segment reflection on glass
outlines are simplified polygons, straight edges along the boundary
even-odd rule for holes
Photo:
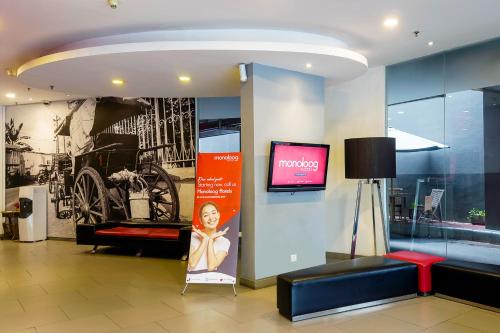
[[[500,166],[500,87],[490,87],[485,89],[456,92],[445,96],[388,106],[388,135],[396,138],[397,152],[397,177],[389,188],[388,195],[392,250],[408,249],[465,260],[500,264],[500,207],[499,203]]]
[[[446,234],[441,226],[446,218],[446,212],[443,208],[445,199],[444,151],[451,148],[445,144],[444,97],[432,98],[389,106],[388,111],[389,124],[388,135],[396,138],[397,162],[397,178],[393,180],[389,193],[391,229],[391,249],[408,249],[442,255],[446,255]]]

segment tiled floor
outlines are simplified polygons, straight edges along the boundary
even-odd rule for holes
[[[253,290],[238,286],[238,297],[233,297],[231,286],[214,286],[192,285],[185,296],[180,296],[180,291],[183,286],[185,262],[160,258],[137,257],[130,255],[99,253],[95,255],[89,254],[90,246],[76,246],[73,242],[53,241],[25,244],[9,241],[0,241],[0,332],[76,333],[81,332],[142,332],[260,332],[367,332],[371,333],[412,332],[451,332],[455,333],[490,332],[500,332],[500,314],[433,297],[421,298],[294,323],[290,322],[279,315],[275,307],[275,287]]]

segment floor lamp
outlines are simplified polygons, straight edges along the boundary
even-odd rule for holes
[[[396,158],[395,139],[387,137],[370,137],[366,138],[353,138],[345,140],[345,178],[350,179],[358,179],[356,202],[354,218],[351,248],[351,258],[353,259],[355,255],[358,227],[360,206],[362,190],[362,184],[368,184],[371,188],[371,202],[373,227],[374,247],[375,255],[377,251],[374,193],[374,186],[377,187],[378,200],[383,232],[384,242],[386,253],[389,253],[389,246],[382,202],[380,180],[386,178],[394,178],[396,175]]]

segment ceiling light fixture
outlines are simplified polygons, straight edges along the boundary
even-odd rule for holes
[[[430,41],[426,44],[429,46],[433,46],[434,44],[434,42],[432,41]]]
[[[466,110],[462,111],[465,113],[469,113],[471,111]]]
[[[186,83],[191,81],[191,77],[187,76],[180,76],[178,77],[179,81],[180,81],[184,83]]]
[[[109,8],[116,9],[118,6],[118,0],[108,0],[108,5],[111,7]]]
[[[113,79],[112,82],[114,85],[122,85],[124,84],[124,80],[120,79]]]
[[[6,69],[6,73],[8,77],[9,76],[13,77],[17,76],[17,70],[15,69]]]
[[[312,68],[312,64],[311,63],[307,63],[306,66],[306,68],[311,69]]]
[[[28,100],[31,101],[34,99],[31,97],[29,97]]]
[[[16,96],[16,94],[11,92],[9,92],[4,95],[8,98],[14,99]]]
[[[396,113],[400,114],[404,114],[406,112],[402,111],[399,111]]]
[[[394,28],[398,26],[399,22],[398,18],[392,17],[388,17],[390,18],[386,18],[383,22],[384,27],[390,29]]]

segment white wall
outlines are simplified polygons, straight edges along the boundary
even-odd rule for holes
[[[385,67],[377,67],[368,70],[366,74],[354,80],[325,89],[325,102],[326,106],[325,117],[326,130],[325,137],[325,143],[331,144],[331,161],[329,165],[328,180],[326,195],[326,248],[328,252],[345,253],[350,253],[352,230],[356,196],[357,180],[345,179],[344,168],[344,140],[348,138],[378,136],[385,136]],[[365,185],[362,199],[356,254],[367,255],[373,255],[372,220],[369,186]],[[377,245],[379,254],[383,252],[382,231],[379,227]],[[380,226],[380,220],[376,224]]]
[[[324,233],[325,207],[324,192],[274,193],[266,192],[270,143],[273,140],[321,143],[324,137],[324,78],[256,64],[248,66],[249,81],[242,88],[241,100],[242,110],[242,148],[244,164],[243,174],[242,225],[242,278],[254,281],[282,273],[325,263],[325,238]],[[297,254],[297,262],[290,262],[290,254]]]

